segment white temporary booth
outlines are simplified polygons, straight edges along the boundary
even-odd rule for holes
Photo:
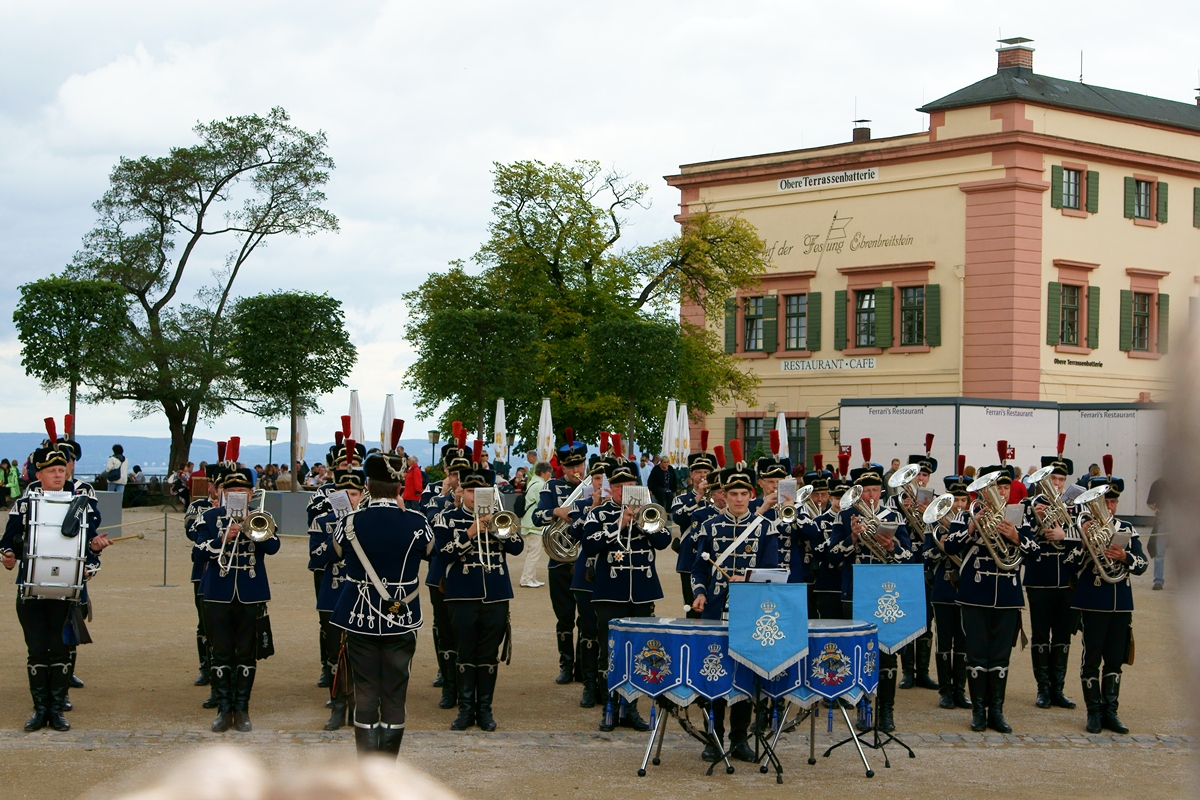
[[[1114,473],[1125,480],[1125,489],[1119,508],[1121,516],[1151,517],[1154,512],[1145,505],[1150,486],[1161,475],[1167,411],[1163,404],[1147,403],[1122,404],[1059,404],[1059,429],[1068,436],[1064,454],[1073,461],[1077,474],[1081,474],[1093,463],[1102,464],[1103,454],[1112,454],[1114,459]]]

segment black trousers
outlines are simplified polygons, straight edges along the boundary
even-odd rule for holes
[[[560,650],[560,656],[574,653],[574,631],[576,627],[577,610],[575,597],[571,587],[573,576],[573,565],[565,565],[548,569],[548,582],[551,601],[556,620],[556,634],[560,641],[569,635],[572,640],[569,647]]]
[[[698,619],[702,617],[701,613],[691,610],[692,603],[694,602],[694,593],[691,584],[691,573],[678,573],[681,581],[682,595],[685,607],[689,609],[686,613],[686,618],[693,619]]]
[[[843,606],[840,591],[818,591],[809,586],[809,618],[832,619],[850,618],[843,616]]]
[[[498,665],[500,647],[507,629],[509,608],[508,601],[488,603],[477,600],[449,600],[445,602],[450,610],[457,649],[459,665],[480,667]]]
[[[752,715],[753,705],[750,700],[742,700],[729,707],[730,730],[732,735],[731,740],[734,744],[745,737],[750,725]],[[713,716],[713,727],[718,740],[723,739],[725,734],[725,721],[727,701],[722,698],[713,702],[712,708]]]
[[[1008,668],[1012,649],[1020,622],[1020,608],[1000,608],[960,605],[961,622],[965,635],[967,662],[968,669],[981,669],[1004,672]]]
[[[403,728],[405,724],[405,707],[412,660],[416,646],[416,633],[378,636],[347,632],[347,653],[353,679],[355,704],[354,722],[357,727],[372,727],[378,724],[391,728]]]
[[[332,611],[318,611],[321,631],[320,642],[321,647],[322,663],[332,670],[336,665],[341,647],[342,629],[331,624]]]
[[[1071,608],[1072,589],[1066,588],[1047,588],[1025,587],[1029,604],[1031,628],[1031,646],[1036,651],[1044,650],[1048,653],[1053,645],[1069,647],[1074,625],[1074,612]]]
[[[1082,652],[1081,679],[1085,682],[1110,674],[1121,674],[1128,650],[1132,616],[1131,612],[1104,612],[1084,610],[1080,612],[1083,648]]]
[[[63,642],[63,630],[70,611],[70,601],[49,599],[17,600],[16,611],[22,628],[27,649],[27,663],[31,666],[36,665],[69,664],[71,647]]]
[[[261,603],[243,603],[238,599],[228,603],[205,601],[205,622],[215,666],[234,666],[253,667],[256,663],[256,647],[255,636],[256,620],[260,614]]]
[[[937,634],[936,649],[937,653],[966,653],[966,639],[962,622],[961,607],[955,603],[939,603],[932,603],[935,617]]]
[[[614,619],[630,617],[645,617],[652,616],[654,612],[654,602],[641,603],[604,601],[598,602],[593,600],[592,606],[595,612],[599,645],[598,663],[603,674],[607,674],[611,666],[609,662],[608,639],[609,624]]]
[[[199,581],[193,582],[194,592],[194,600],[197,613],[197,636],[198,640],[206,640],[207,635],[205,626],[204,603],[203,592]]]
[[[580,640],[596,642],[598,638],[598,625],[596,613],[591,601],[592,593],[590,592],[575,590],[574,594],[578,614],[579,636]]]
[[[323,624],[324,620],[320,616],[319,611],[319,653],[323,666],[327,661],[327,650],[329,646],[326,626]],[[319,599],[320,587],[323,575],[323,570],[312,570],[314,585],[314,599]]]

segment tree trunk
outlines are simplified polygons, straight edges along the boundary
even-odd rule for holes
[[[63,435],[69,439],[74,439],[75,429],[76,428],[75,421],[78,383],[76,379],[72,378],[70,386],[69,411],[72,420],[71,429],[63,432]]]
[[[297,403],[296,398],[292,398],[291,402],[290,425],[289,460],[290,458],[289,470],[292,474],[292,480],[290,484],[291,490],[294,493],[298,491],[298,484],[301,478],[298,472],[296,465],[298,460],[297,443]]]
[[[171,443],[168,464],[168,471],[173,472],[185,464],[190,447],[190,438],[186,436],[184,413],[181,409],[173,409],[164,405],[164,412],[167,417],[171,438]]]

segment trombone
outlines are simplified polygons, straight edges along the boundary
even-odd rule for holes
[[[230,519],[241,524],[242,529],[230,547],[228,540],[223,536],[217,562],[223,576],[231,569],[238,551],[238,540],[242,534],[255,543],[265,542],[276,534],[277,526],[272,515],[264,510],[266,492],[257,489],[249,501],[244,500],[245,495],[239,492],[227,496],[225,500],[226,508]],[[258,507],[253,511],[248,511],[247,505],[254,500],[255,495],[258,499]]]

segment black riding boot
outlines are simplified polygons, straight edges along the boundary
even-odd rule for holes
[[[211,726],[212,731],[220,733],[229,730],[233,724],[233,673],[235,668],[231,665],[217,664],[215,658],[210,667],[210,685],[212,697],[216,702],[217,714]]]
[[[1033,671],[1037,687],[1037,692],[1035,706],[1044,709],[1051,707],[1051,655],[1049,651],[1049,645],[1035,645],[1031,652]]]
[[[618,718],[620,713],[621,698],[617,692],[609,692],[606,698],[606,702],[603,709],[601,722],[598,729],[602,732],[612,732],[619,722]]]
[[[239,666],[233,668],[235,679],[233,716],[235,729],[240,732],[249,732],[253,729],[248,713],[248,707],[256,672],[256,666]]]
[[[404,728],[381,727],[379,729],[379,734],[378,751],[387,753],[397,757],[404,734]]]
[[[954,703],[956,708],[963,709],[970,709],[974,706],[967,698],[967,676],[966,657],[964,653],[954,653],[952,659],[952,669],[954,685]]]
[[[877,709],[879,730],[886,732],[891,732],[895,730],[895,726],[893,713],[896,693],[896,682],[895,669],[880,671],[880,682],[878,688],[878,698]]]
[[[936,657],[936,666],[938,679],[939,707],[945,709],[955,709],[952,661],[952,652],[937,652]]]
[[[932,634],[926,633],[920,637],[914,642],[915,648],[915,686],[932,690],[940,690],[940,686],[930,678],[929,671],[931,653],[933,641]]]
[[[377,733],[378,729],[377,726],[365,727],[361,726],[356,722],[354,727],[356,750],[359,756],[369,755],[373,753],[377,752]]]
[[[1103,702],[1101,721],[1102,727],[1120,734],[1129,734],[1129,729],[1120,720],[1117,715],[1119,703],[1119,697],[1121,674],[1117,673],[1110,673],[1103,676],[1101,687]]]
[[[914,678],[916,657],[915,656],[915,642],[907,645],[900,651],[900,660],[902,676],[898,688],[903,689],[910,689],[914,687],[915,683]]]
[[[69,688],[73,688],[80,689],[85,688],[85,684],[75,673],[77,658],[77,647],[71,647],[70,652],[70,669]]]
[[[205,686],[210,684],[209,657],[209,650],[205,636],[197,635],[196,639],[199,661],[199,673],[194,681],[194,685],[199,686]]]
[[[1087,715],[1086,729],[1088,733],[1101,733],[1103,726],[1103,716],[1105,709],[1105,704],[1099,678],[1082,678],[1082,688]]]
[[[1051,681],[1051,688],[1050,699],[1053,706],[1070,709],[1076,708],[1076,703],[1064,695],[1064,691],[1069,655],[1069,645],[1055,645],[1052,650]]]
[[[574,655],[574,672],[573,677],[575,682],[583,682],[582,657],[583,642],[581,637],[576,639]]]
[[[988,698],[989,696],[988,725],[992,730],[1005,734],[1011,733],[1012,729],[1006,722],[1003,716],[1003,709],[1006,691],[1008,667],[990,671]]]
[[[477,672],[475,666],[458,663],[457,668],[457,682],[459,710],[458,715],[451,725],[451,730],[460,731],[465,730],[476,723],[476,684]]]
[[[448,649],[448,651],[438,651],[439,673],[441,680],[440,686],[442,690],[442,694],[438,704],[439,708],[450,709],[456,707],[458,698],[456,652]]]
[[[335,731],[346,725],[347,719],[348,703],[344,700],[339,698],[334,700],[331,709],[331,715],[329,720],[325,724],[323,729],[327,731]]]
[[[24,726],[25,732],[32,732],[42,729],[46,724],[46,718],[51,702],[49,687],[49,666],[44,664],[27,665],[29,688],[33,703],[33,711],[31,716]]]
[[[990,674],[984,667],[970,667],[967,671],[967,683],[969,690],[971,702],[972,714],[971,731],[980,732],[987,730],[987,708]]]
[[[598,655],[597,641],[591,640],[581,640],[580,661],[583,689],[580,701],[580,708],[593,708],[596,704],[598,669],[597,659]]]
[[[637,706],[637,700],[626,702],[621,709],[621,713],[620,726],[630,728],[642,732],[648,731],[650,728],[649,724],[640,716]]]
[[[571,683],[574,679],[574,645],[572,632],[558,632],[557,637],[560,671],[554,682],[561,685]]]
[[[487,732],[495,731],[497,725],[492,713],[492,706],[498,674],[498,663],[488,665],[480,665],[477,670],[476,683],[476,711],[479,728]]]
[[[46,715],[46,721],[55,731],[66,731],[70,729],[70,724],[63,715],[68,694],[71,672],[69,663],[50,664],[49,675],[49,686],[50,702]]]

